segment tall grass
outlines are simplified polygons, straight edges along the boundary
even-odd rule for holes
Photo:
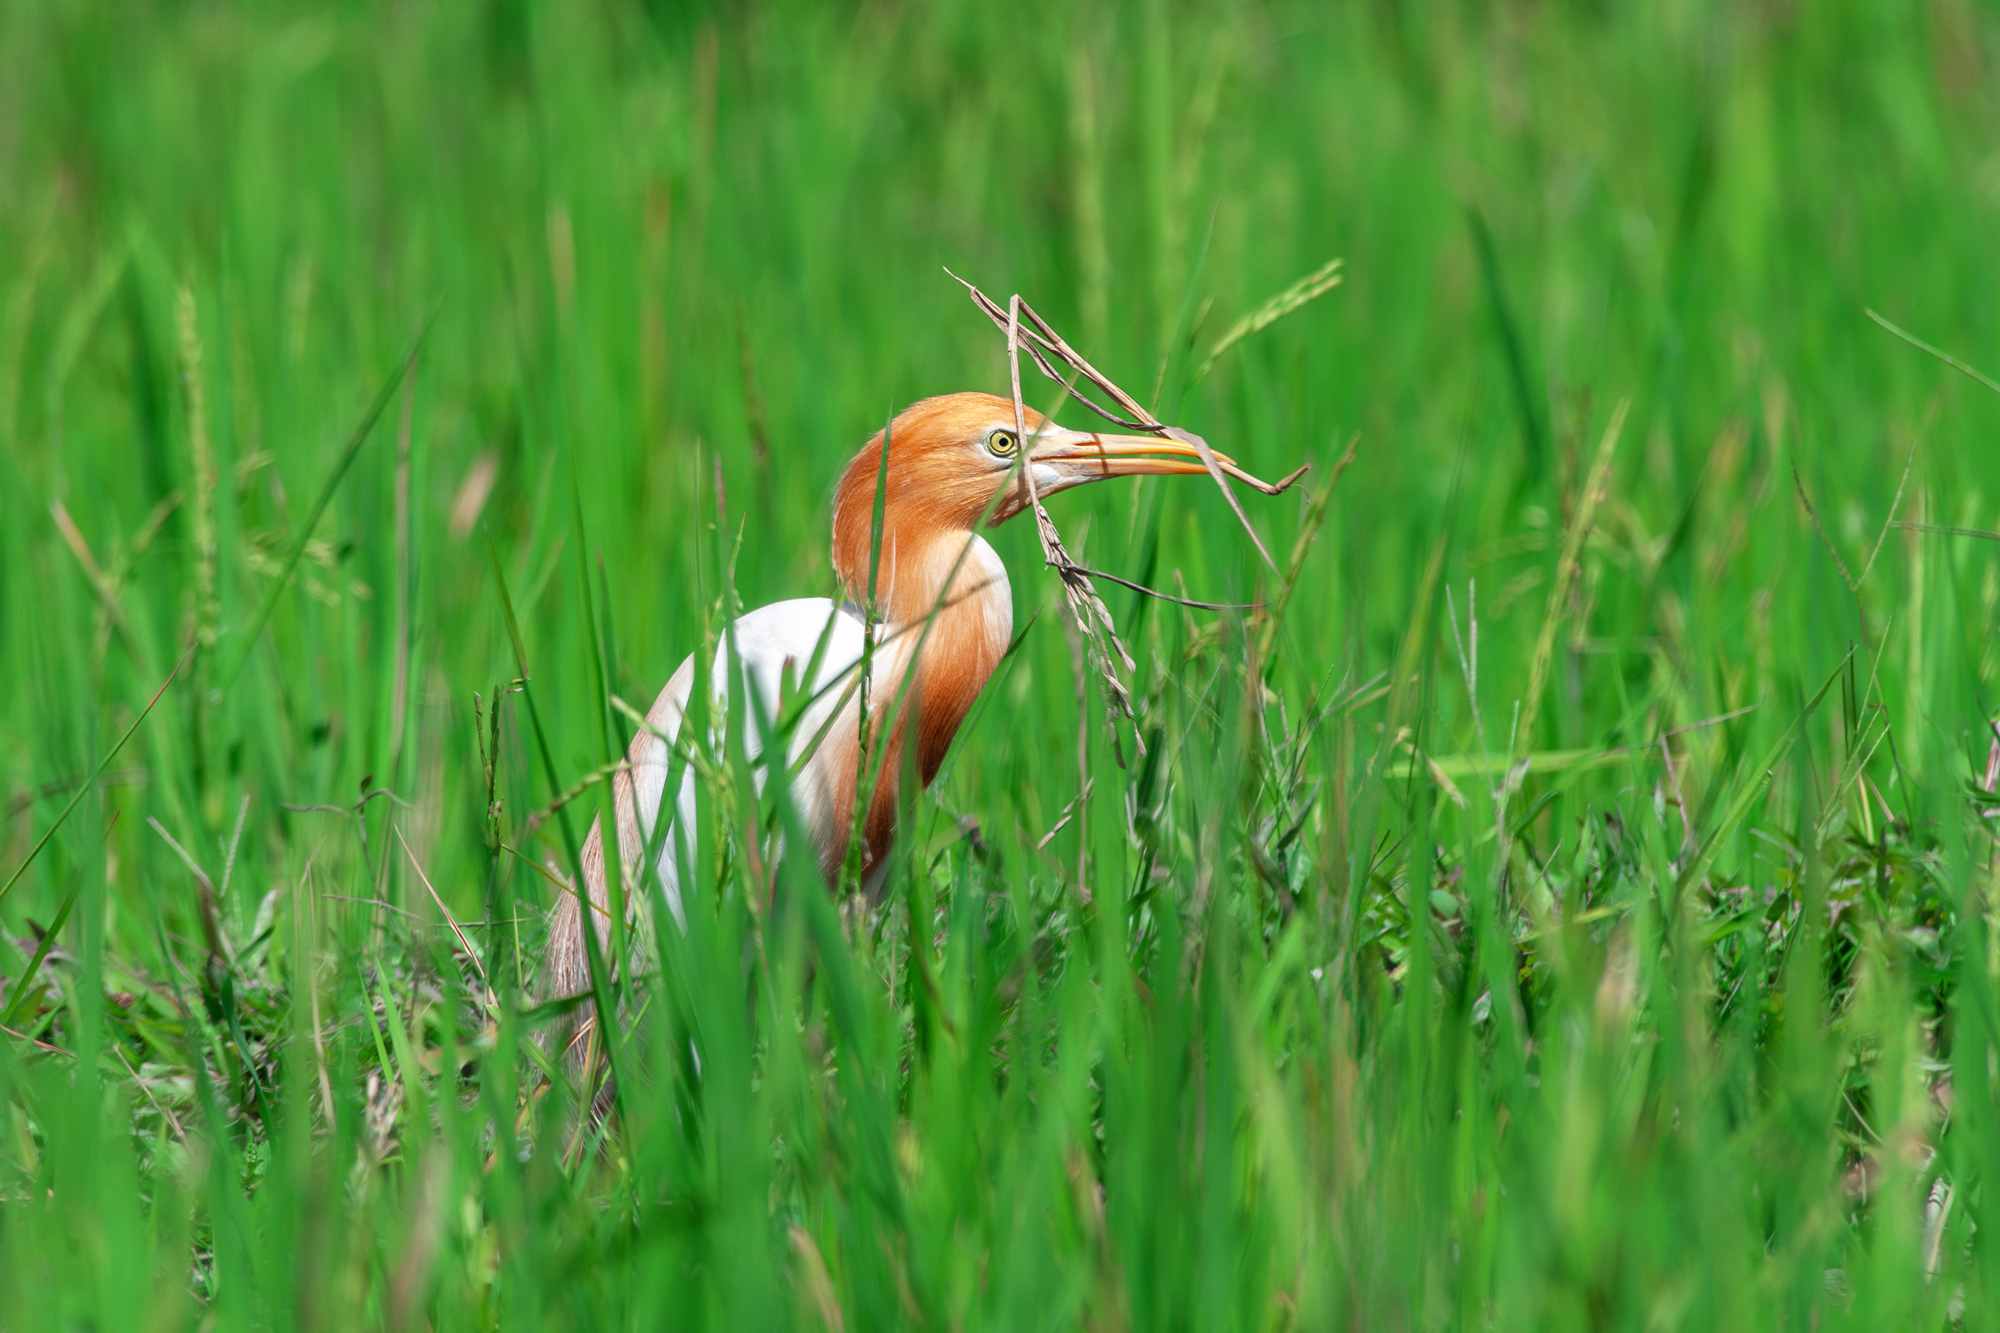
[[[1992,18],[1964,0],[1841,6],[977,6],[97,5],[28,0],[0,13],[0,768],[8,795],[0,921],[0,1322],[12,1327],[1990,1328],[2000,1307],[2000,1017],[1992,883],[1995,560],[1995,398],[1864,318],[1866,307],[1991,371],[1999,178]],[[830,590],[826,498],[839,468],[893,408],[929,393],[1004,385],[996,341],[942,265],[1023,292],[1115,377],[1266,475],[1315,460],[1315,480],[1253,512],[1289,581],[1272,579],[1211,487],[1147,482],[1056,502],[1078,557],[1154,585],[1265,610],[1220,616],[1112,595],[1136,657],[1140,724],[1113,736],[1025,525],[998,531],[1025,630],[932,791],[908,807],[886,898],[874,908],[759,854],[785,793],[754,794],[733,723],[703,737],[688,920],[617,942],[626,1027],[604,1115],[545,1051],[535,960],[557,880],[638,707],[742,605]],[[1345,284],[1203,363],[1239,316],[1337,256]]]

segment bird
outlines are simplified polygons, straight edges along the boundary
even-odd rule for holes
[[[1008,650],[1013,630],[1012,590],[1005,564],[976,529],[1005,523],[1045,497],[1114,477],[1209,474],[1198,449],[1180,439],[1067,430],[1007,397],[964,391],[920,400],[904,409],[854,455],[833,491],[830,557],[842,597],[789,599],[748,611],[731,626],[738,671],[728,670],[729,639],[719,645],[709,676],[719,719],[728,703],[733,677],[758,697],[743,732],[753,766],[776,730],[787,683],[808,703],[792,728],[787,758],[793,801],[821,876],[831,885],[850,853],[866,723],[868,771],[880,773],[860,827],[863,876],[879,870],[890,846],[905,768],[927,789],[982,690]],[[657,829],[676,738],[688,717],[697,674],[692,654],[668,678],[613,778],[616,843],[624,885],[641,884],[640,864],[657,848],[650,872],[670,913],[686,926],[675,831],[694,826],[696,777],[687,768],[666,830]],[[563,892],[552,918],[543,967],[543,991],[551,998],[581,995],[591,989],[580,892]],[[607,850],[600,818],[590,828],[579,860],[600,942],[608,938]],[[863,673],[871,628],[864,604],[875,609],[874,648]],[[648,895],[627,891],[635,912]],[[877,488],[880,494],[879,558],[876,554]],[[1235,473],[1234,461],[1217,452],[1217,463]]]

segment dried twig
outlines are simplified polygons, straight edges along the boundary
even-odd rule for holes
[[[1136,670],[1136,664],[1118,636],[1112,616],[1081,567],[1069,555],[1051,517],[1042,502],[1031,465],[1021,468],[1046,563],[1058,573],[1074,623],[1088,644],[1113,709],[1129,719],[1134,716],[1129,691],[1110,656],[1113,647],[1126,672]],[[1006,330],[1017,440],[1027,440],[1018,358],[1023,303],[1017,294],[1011,300]]]
[[[1199,610],[1248,612],[1261,609],[1262,603],[1217,603],[1198,600],[1158,591],[1117,575],[1083,566],[1071,564],[1067,568],[1090,579],[1103,579],[1156,599]]]
[[[1228,483],[1232,476],[1270,496],[1284,492],[1308,470],[1304,465],[1276,483],[1266,482],[1218,456],[1201,436],[1163,424],[1069,344],[1016,293],[1004,309],[972,283],[950,274],[966,288],[975,305],[1005,334],[1017,436],[1027,443],[1026,408],[1022,395],[1018,354],[1025,349],[1044,376],[1061,386],[1065,397],[1073,398],[1113,425],[1172,439],[1194,448],[1273,573],[1279,569]],[[1084,567],[1071,558],[1052,519],[1042,503],[1032,468],[1023,467],[1022,475],[1046,564],[1058,573],[1072,617],[1104,682],[1113,711],[1131,719],[1134,715],[1129,691],[1118,670],[1135,671],[1137,666],[1118,635],[1112,616],[1091,581],[1102,577],[1151,597],[1204,610],[1247,610],[1255,607],[1200,602],[1159,592],[1126,579]],[[1076,389],[1078,379],[1086,380],[1119,409],[1114,413]],[[1071,372],[1067,377],[1056,368],[1058,362]]]
[[[1124,429],[1164,436],[1205,448],[1205,442],[1158,421],[1145,408],[1082,357],[1024,301],[1020,303],[1019,347],[1027,350],[1044,376],[1063,387],[1066,394],[1105,420]],[[1263,481],[1232,463],[1210,464],[1210,469],[1242,481],[1268,495],[1278,495],[1297,481],[1310,466],[1302,466],[1275,483]],[[1113,400],[1128,416],[1118,416],[1079,391],[1049,360],[1052,355]],[[976,286],[951,273],[967,289],[973,301],[1003,333],[1007,330],[1011,316]]]
[[[483,987],[487,988],[486,998],[490,1004],[494,1000],[485,971],[477,952],[435,889],[398,827],[394,829],[395,833],[418,877],[440,911],[446,923],[458,940],[466,957],[479,977]]]
[[[328,813],[344,815],[358,815],[370,801],[380,797],[386,797],[393,803],[407,809],[414,808],[412,803],[396,795],[391,789],[384,787],[374,787],[364,791],[353,805],[343,806],[321,803],[301,804],[281,803],[281,808],[289,812],[300,813]]]

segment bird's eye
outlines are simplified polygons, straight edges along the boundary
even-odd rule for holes
[[[996,457],[1003,458],[1011,457],[1018,449],[1018,440],[1013,431],[1005,429],[995,429],[988,434],[985,443],[989,452]]]

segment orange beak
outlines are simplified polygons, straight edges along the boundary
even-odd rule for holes
[[[1056,429],[1044,432],[1030,453],[1030,466],[1040,466],[1058,472],[1069,486],[1116,476],[1151,475],[1206,475],[1207,469],[1198,450],[1192,445],[1160,436],[1104,435]],[[1224,466],[1234,466],[1233,461],[1218,452],[1215,456]],[[1042,475],[1039,471],[1035,480],[1041,485]]]
[[[1100,434],[1047,427],[1031,437],[1032,446],[1022,472],[1032,472],[1035,491],[1042,497],[1090,483],[1116,477],[1163,475],[1205,476],[1209,472],[1195,446],[1160,436]],[[1023,475],[992,521],[996,524],[1028,507],[1027,477]],[[1242,475],[1233,460],[1218,451],[1214,456],[1226,474]]]

